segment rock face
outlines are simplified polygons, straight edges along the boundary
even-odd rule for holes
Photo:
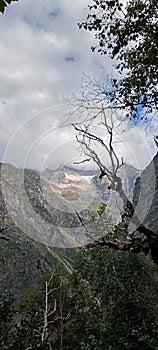
[[[23,203],[23,197],[27,197],[28,201],[33,205],[31,210],[43,211],[44,215],[46,214],[46,210],[42,205],[41,185],[38,171],[28,170],[23,171],[8,164],[0,164],[0,226],[1,227],[5,226],[6,228],[3,232],[3,236],[9,240],[0,239],[0,280],[2,280],[0,284],[0,292],[10,291],[16,299],[20,297],[23,290],[28,286],[36,283],[37,277],[40,272],[49,271],[56,268],[56,265],[65,258],[71,260],[69,259],[70,255],[66,250],[60,249],[48,249],[47,245],[40,243],[35,235],[36,230],[32,235],[28,235],[20,227],[26,223],[29,227],[29,220],[32,220],[31,223],[32,231],[35,223],[33,221],[30,213],[25,206],[25,199]],[[23,173],[23,187],[21,183],[22,171]],[[16,220],[12,220],[17,217],[18,226],[16,224]],[[11,190],[7,192],[8,186]],[[43,236],[46,234],[42,231]],[[7,207],[7,199],[9,203]]]
[[[120,174],[123,184],[124,188],[126,193],[130,195],[133,191],[136,179],[140,174],[141,172],[132,166],[133,165],[127,164],[125,163],[123,167],[121,169],[122,173]]]
[[[105,206],[110,202],[109,209],[113,211],[108,214],[112,214],[117,206],[114,191],[108,191],[108,183],[104,177],[101,182],[95,172],[89,171],[81,171],[64,167],[55,171],[47,170],[41,174],[34,170],[24,169],[26,170],[18,169],[6,163],[2,168],[2,190],[6,201],[9,214],[18,227],[31,238],[49,246],[65,248],[83,243],[81,236],[81,224],[75,212],[80,214],[87,220],[97,217],[102,213],[103,207],[103,201]],[[129,195],[132,190],[134,181],[138,174],[137,170],[128,165],[124,165],[120,170],[120,174],[125,191]]]
[[[3,233],[11,240],[7,241],[0,240],[0,251],[2,251],[0,262],[0,277],[8,272],[8,278],[4,282],[0,284],[0,288],[10,289],[19,295],[23,287],[30,283],[35,283],[38,271],[50,269],[52,265],[58,262],[53,256],[61,261],[68,258],[71,263],[69,248],[84,244],[86,239],[80,220],[76,213],[79,213],[84,223],[89,225],[87,229],[97,233],[101,236],[105,234],[105,224],[109,231],[109,221],[112,226],[111,218],[117,206],[113,191],[108,191],[108,183],[105,178],[99,181],[99,171],[86,171],[64,167],[55,171],[48,169],[41,174],[35,170],[25,169],[26,170],[18,169],[9,164],[1,164],[0,201],[0,224],[4,223],[9,228]],[[138,171],[129,165],[125,164],[120,170],[120,174],[125,191],[130,194],[132,191],[136,177],[138,177]],[[135,191],[135,202],[139,196],[139,179],[137,179]],[[106,217],[106,207],[110,197],[112,209]],[[51,247],[51,255],[47,248],[47,247]],[[120,218],[120,212],[118,214]]]
[[[133,193],[133,202],[134,206],[138,212],[139,216],[141,219],[143,224],[144,224],[148,227],[156,232],[158,232],[158,153],[157,153],[151,162],[145,169],[142,173],[141,176],[136,179],[136,181]]]

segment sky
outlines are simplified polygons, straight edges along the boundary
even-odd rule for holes
[[[9,5],[4,15],[0,14],[0,162],[9,163],[21,168],[33,168],[43,172],[46,168],[55,169],[65,165],[70,166],[81,159],[73,128],[67,118],[71,108],[67,103],[67,98],[71,99],[74,94],[79,94],[83,73],[104,83],[106,77],[114,74],[113,61],[96,53],[92,53],[90,47],[96,44],[93,34],[79,29],[77,23],[84,20],[87,12],[86,7],[90,0],[20,0]],[[7,205],[7,209],[15,223],[28,235],[34,234],[34,228],[31,223],[35,224],[41,233],[40,238],[45,239],[43,232],[52,232],[52,226],[43,221],[31,205],[27,195],[23,196],[25,189],[24,173],[9,166],[3,166],[1,170],[2,180],[2,189]],[[156,152],[156,148],[153,142],[153,131],[146,125],[142,126],[133,124],[115,137],[114,147],[119,157],[123,156],[125,162],[132,164],[138,169],[142,169],[149,163]],[[94,125],[93,130],[107,142],[102,126]],[[86,163],[85,167],[94,168],[94,164]],[[97,148],[100,156],[104,157],[103,151]],[[70,228],[65,228],[66,234],[70,234]],[[74,121],[78,121],[79,117],[77,113]],[[15,217],[13,207],[17,209]],[[27,212],[23,215],[22,207]],[[115,116],[118,124],[119,117]],[[129,123],[125,119],[126,126]]]
[[[87,12],[86,7],[89,2],[88,0],[35,0],[20,0],[8,6],[4,15],[0,15],[0,91],[0,161],[9,162],[19,167],[30,167],[42,170],[48,167],[55,168],[61,165],[71,165],[79,156],[75,139],[75,134],[72,127],[64,124],[64,114],[69,112],[70,108],[67,104],[65,99],[70,97],[79,91],[83,73],[101,80],[107,75],[111,75],[113,62],[109,59],[91,52],[90,47],[96,43],[92,33],[78,29],[77,23],[84,20]],[[124,137],[127,144],[125,155],[125,161],[129,161],[138,168],[144,168],[157,150],[151,140],[151,135],[147,138],[147,133],[138,127],[136,132],[134,128]],[[133,156],[136,147],[137,159]],[[140,146],[138,151],[137,142]],[[143,157],[145,151],[146,157]]]

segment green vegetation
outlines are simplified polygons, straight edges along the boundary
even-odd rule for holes
[[[4,13],[6,7],[10,4],[12,3],[10,2],[17,1],[19,0],[0,0],[0,12],[3,13]]]
[[[69,190],[65,190],[63,191],[62,192],[62,197],[68,201],[71,201],[69,202],[73,201],[77,201],[79,198],[79,196],[77,192],[75,191]]]
[[[158,274],[157,267],[151,258],[152,254],[151,245],[153,249],[157,234],[152,235],[148,232],[149,239],[147,253],[141,254],[139,249],[135,249],[135,254],[131,252],[116,251],[101,245],[71,250],[53,249],[42,245],[27,237],[12,224],[5,211],[5,204],[0,192],[1,207],[0,213],[8,227],[6,231],[6,237],[1,237],[0,278],[0,350],[7,350],[103,350],[158,350]],[[93,4],[88,7],[90,12],[85,22],[79,26],[86,29],[95,31],[99,46],[98,51],[102,54],[109,53],[112,58],[119,59],[117,67],[118,72],[124,73],[120,78],[112,80],[112,89],[104,92],[108,101],[112,102],[113,106],[119,108],[118,104],[121,100],[121,108],[129,107],[133,117],[137,116],[137,105],[147,108],[151,111],[155,108],[157,95],[156,88],[157,77],[156,72],[157,63],[156,58],[156,16],[157,2],[153,0],[129,0],[124,7],[119,0],[93,0]],[[39,176],[36,172],[25,171],[25,189],[32,205],[38,213],[48,221],[65,226],[70,222],[70,226],[75,228],[78,223],[76,216],[71,216],[54,209],[49,216],[49,205],[46,201],[44,208]],[[102,215],[106,207],[103,202],[93,202],[81,215],[81,220],[89,221],[93,230],[93,219]],[[121,239],[125,239],[126,245],[130,245],[134,236],[128,238],[122,224],[119,230],[117,228],[105,238],[113,241],[113,245],[122,244]],[[119,180],[116,174],[123,162],[119,165],[119,160],[113,150],[112,143],[112,127],[109,127],[105,117],[105,124],[110,135],[109,150],[110,158],[116,160],[117,165],[113,180]],[[157,192],[155,192],[153,211],[149,212],[149,224],[157,222]],[[74,191],[65,190],[62,194],[65,199],[71,201],[77,200],[79,195]],[[108,149],[101,139],[91,134],[86,125],[83,134],[88,136],[88,146],[91,138],[98,141]],[[0,0],[0,12],[4,12],[6,6],[15,0]],[[100,179],[106,174],[97,155],[93,152],[93,160],[95,155],[101,170]],[[117,192],[117,181],[113,181],[113,186],[112,190]],[[78,130],[82,135],[82,129],[77,125]],[[157,257],[157,242],[154,253]],[[17,189],[19,183],[17,175]]]
[[[57,266],[58,262],[58,258],[53,256],[47,249],[45,246],[34,241],[23,234],[18,229],[14,230],[14,233],[9,230],[11,241],[1,241],[0,249],[1,253],[0,266],[0,276],[6,276],[0,284],[0,291],[1,295],[6,290],[13,294],[15,299],[19,298],[26,287],[30,285],[35,285],[37,278],[37,274],[41,271],[51,271],[54,266]]]
[[[12,304],[12,300],[10,296],[3,295],[0,302],[1,324],[1,349],[13,350],[32,349],[44,349],[69,350],[70,346],[76,350],[123,350],[127,349],[134,350],[140,349],[145,350],[158,350],[158,305],[157,301],[158,293],[158,286],[157,271],[150,258],[144,259],[143,255],[135,255],[127,253],[115,252],[110,249],[96,247],[95,249],[81,249],[78,253],[74,273],[70,276],[63,268],[59,268],[51,274],[47,273],[39,275],[37,285],[26,289],[20,301],[16,304]],[[44,329],[44,316],[48,323],[48,328]],[[46,300],[46,291],[49,293]]]
[[[88,7],[88,13],[85,22],[79,24],[79,27],[90,31],[94,31],[98,44],[94,47],[92,47],[92,51],[96,50],[103,55],[108,54],[112,59],[116,58],[116,72],[115,77],[112,81],[111,89],[104,92],[106,96],[115,106],[128,107],[131,109],[132,116],[136,118],[137,112],[136,106],[140,104],[144,107],[147,107],[150,111],[157,106],[157,34],[157,0],[132,0],[128,1],[124,4],[119,0],[93,0]]]

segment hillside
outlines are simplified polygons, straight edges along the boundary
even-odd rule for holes
[[[21,294],[23,289],[31,284],[35,284],[39,273],[57,268],[58,265],[64,266],[71,273],[71,259],[74,254],[73,250],[51,247],[46,245],[45,238],[39,242],[38,238],[35,234],[35,230],[34,229],[30,235],[30,230],[26,231],[24,226],[28,221],[28,230],[29,228],[29,224],[27,208],[25,214],[25,201],[22,203],[23,196],[27,194],[29,199],[29,193],[31,194],[30,199],[33,203],[39,207],[41,212],[45,215],[45,211],[43,207],[40,207],[40,190],[38,172],[29,170],[25,170],[25,181],[26,193],[22,191],[21,182],[20,184],[22,171],[8,164],[3,165],[1,164],[2,169],[1,174],[0,201],[0,214],[1,228],[7,228],[1,233],[0,246],[0,292],[8,291],[12,292],[18,298]],[[7,182],[12,190],[12,193],[8,191],[4,192],[4,190]],[[6,206],[6,199],[9,195],[9,201]],[[6,196],[4,202],[4,194]],[[45,237],[44,232],[43,235]]]
[[[1,249],[0,270],[0,276],[5,277],[0,286],[1,290],[10,290],[19,297],[23,288],[28,285],[36,282],[37,274],[41,271],[45,271],[54,268],[58,263],[63,265],[70,273],[72,268],[71,264],[75,250],[71,249],[84,244],[89,241],[78,217],[76,211],[80,215],[90,234],[105,235],[106,225],[109,231],[109,219],[112,226],[111,216],[115,215],[116,207],[115,199],[113,193],[110,194],[107,188],[108,182],[104,178],[101,182],[96,171],[86,171],[64,167],[55,171],[48,169],[41,174],[37,171],[29,169],[18,169],[9,164],[1,164],[1,177],[0,208],[1,226],[5,225],[7,228],[3,233],[9,240],[0,240]],[[135,179],[138,175],[138,171],[129,165],[125,165],[121,174],[124,187],[129,194],[131,193]]]

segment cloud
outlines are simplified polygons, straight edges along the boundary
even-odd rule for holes
[[[2,144],[1,149],[5,149],[11,137],[15,132],[18,127],[36,113],[56,104],[61,104],[63,96],[71,96],[71,94],[78,90],[81,81],[82,71],[91,74],[98,74],[100,67],[103,63],[103,59],[99,55],[91,53],[90,47],[94,39],[91,33],[81,32],[76,24],[85,18],[85,1],[76,0],[75,2],[68,0],[55,1],[50,0],[34,2],[21,0],[9,7],[4,16],[1,16],[0,21],[1,42],[0,45],[0,58],[1,62],[0,69],[1,82],[0,89],[0,106],[1,140]],[[20,139],[17,142],[17,154],[13,159],[18,164],[18,151],[19,145],[22,151],[24,147]],[[56,125],[57,117],[52,116],[52,124]],[[33,131],[29,130],[31,135],[27,134],[28,140],[30,137],[30,144]],[[34,129],[39,130],[38,121]],[[47,117],[44,122],[47,123]]]
[[[44,0],[33,1],[31,0],[22,0],[9,6],[5,14],[0,17],[0,30],[1,34],[0,51],[0,74],[1,78],[0,91],[0,133],[1,141],[0,156],[3,160],[4,151],[9,143],[9,153],[5,155],[5,159],[19,166],[26,164],[27,153],[31,155],[27,162],[28,166],[36,167],[40,167],[47,157],[48,153],[62,144],[63,146],[74,138],[74,132],[69,128],[64,128],[61,133],[62,116],[68,108],[63,103],[63,96],[71,97],[73,93],[78,91],[80,86],[82,74],[83,72],[101,79],[106,74],[110,73],[112,68],[112,61],[95,53],[92,54],[90,48],[94,42],[94,34],[84,31],[78,29],[77,23],[85,19],[86,12],[85,8],[89,1],[73,0]],[[55,165],[59,159],[57,152],[54,161]],[[52,131],[52,128],[58,128],[56,131]],[[53,163],[52,157],[49,163]],[[70,158],[71,158],[71,146],[70,148]],[[69,151],[67,146],[66,153]]]
[[[66,58],[65,56],[65,61],[68,62],[74,62],[75,60],[76,59],[72,56],[67,56]]]

